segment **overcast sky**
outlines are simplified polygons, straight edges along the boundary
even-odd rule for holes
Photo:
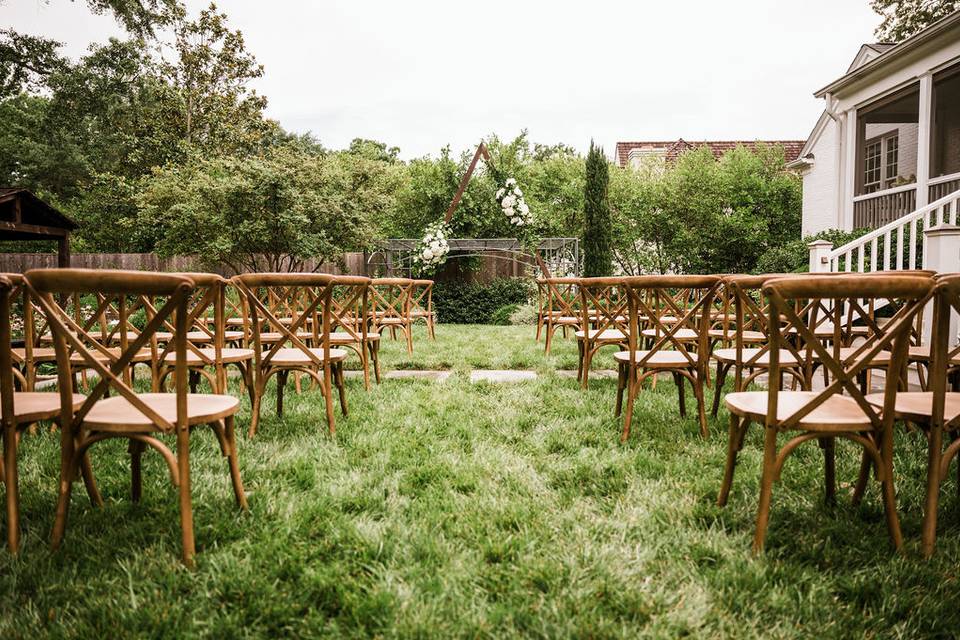
[[[489,0],[468,3],[455,0],[225,0],[219,3],[266,71],[255,88],[269,98],[268,114],[289,130],[312,133],[328,147],[342,148],[354,137],[375,138],[400,147],[404,159],[435,153],[447,142],[457,151],[472,147],[489,132],[509,139],[526,127],[535,142],[563,142],[584,150],[592,137],[604,145],[609,155],[620,140],[805,139],[823,107],[811,93],[843,73],[862,42],[870,41],[878,20],[864,0],[622,0],[565,1]],[[122,34],[111,17],[90,15],[85,0],[0,0],[0,25],[64,41],[66,54],[78,58],[91,42]],[[188,0],[193,13],[208,3]]]

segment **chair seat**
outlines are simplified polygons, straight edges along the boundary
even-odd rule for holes
[[[932,414],[933,392],[898,392],[896,395],[895,412],[899,418],[920,423],[928,422]],[[955,421],[960,415],[960,392],[946,392],[945,397],[944,419],[948,423]],[[884,402],[884,393],[874,393],[866,396],[867,401],[874,406],[882,407]]]
[[[253,359],[255,353],[253,349],[233,348],[223,348],[221,351],[221,363],[235,363]],[[208,364],[200,355],[188,349],[186,355],[186,362],[188,366],[200,366]],[[216,356],[216,349],[211,347],[199,349],[200,353],[211,361],[215,360]],[[176,354],[171,352],[166,355],[164,359],[167,364],[174,364],[176,361]]]
[[[645,368],[693,368],[696,364],[692,364],[681,352],[673,350],[660,350],[654,353],[644,365]],[[630,360],[630,351],[623,351],[614,354],[615,361],[628,363]],[[651,352],[647,351],[636,351],[634,354],[634,361],[639,363]],[[696,358],[691,354],[695,362]]]
[[[333,344],[352,344],[360,341],[358,338],[348,332],[330,332],[330,342]],[[380,339],[380,334],[375,332],[368,332],[366,336],[368,341],[375,341]],[[358,335],[362,340],[362,335],[358,331]]]
[[[96,402],[83,421],[86,428],[102,431],[131,432],[160,431],[158,427],[123,396],[113,396]],[[188,424],[193,425],[212,422],[235,413],[240,404],[238,399],[228,395],[200,394],[188,394],[187,401]],[[174,393],[143,393],[136,396],[156,413],[175,425],[177,414],[176,405],[178,396]]]
[[[746,348],[742,350],[743,363],[748,363],[752,366],[764,367],[769,366],[770,360],[770,354],[769,349],[757,357],[757,354],[764,350],[759,348]],[[715,349],[712,354],[715,359],[721,362],[728,363],[736,363],[736,348],[723,348],[719,349]],[[796,366],[800,363],[795,356],[788,349],[779,349],[779,361],[781,366]],[[756,356],[756,362],[750,360]]]
[[[269,366],[298,366],[309,365],[313,362],[308,354],[302,350],[297,348],[283,348],[278,350],[274,356],[269,361]],[[338,362],[346,359],[348,352],[342,349],[330,349],[330,362]],[[322,361],[324,357],[323,348],[313,348],[309,350]]]
[[[881,350],[869,363],[874,366],[888,366],[892,360],[892,355],[889,351]],[[839,362],[846,363],[850,362],[853,355],[859,347],[841,347],[839,350]],[[811,350],[810,357],[814,362],[820,362],[821,358],[817,352]],[[832,358],[835,352],[832,347],[826,347]]]
[[[685,328],[681,328],[676,330],[671,336],[677,340],[684,341],[696,340],[698,337],[698,333],[691,329]],[[643,336],[653,338],[659,338],[667,335],[667,332],[655,329],[644,329],[641,333]]]
[[[593,340],[610,341],[625,341],[627,338],[623,332],[617,329],[606,329],[604,330],[594,329],[589,330],[589,339]],[[584,338],[585,334],[584,330],[577,330],[574,335],[578,338]]]
[[[195,344],[208,343],[213,340],[213,336],[201,330],[187,332],[186,336],[187,340]],[[242,339],[245,334],[241,331],[224,331],[224,342],[233,342]],[[159,342],[168,342],[173,339],[173,333],[164,331],[159,331],[155,334]]]
[[[742,340],[746,343],[753,343],[764,342],[768,340],[768,336],[762,332],[747,330],[742,332]],[[732,328],[726,331],[719,329],[712,329],[708,331],[708,337],[733,341],[737,334],[736,329]]]
[[[380,325],[403,325],[408,323],[409,319],[404,318],[392,317],[381,317],[383,316],[377,318],[376,323]]]
[[[27,423],[52,419],[60,414],[61,406],[61,400],[59,392],[13,392],[15,418],[18,423]],[[80,407],[87,398],[83,395],[74,393],[72,397],[73,402],[72,406],[74,410]]]
[[[801,419],[796,428],[800,430],[817,431],[865,431],[873,429],[871,421],[854,399],[847,396],[832,395],[816,408]],[[725,396],[726,405],[732,413],[750,418],[752,421],[763,424],[767,416],[768,398],[768,391],[731,392]],[[777,421],[784,421],[794,414],[816,396],[819,392],[780,391],[777,397]]]
[[[870,329],[866,326],[853,326],[851,327],[841,326],[840,331],[841,337],[854,336],[866,336],[870,334]],[[834,325],[830,324],[821,324],[816,327],[813,332],[816,337],[823,339],[829,339],[833,337],[834,333]],[[792,335],[798,333],[797,327],[792,326],[788,328],[787,333]]]
[[[44,362],[56,362],[56,350],[52,347],[34,347],[32,351],[32,358],[35,363]],[[14,362],[24,362],[26,359],[26,350],[23,348],[12,348],[11,355]]]
[[[419,310],[411,311],[411,317],[422,318],[432,317],[435,313],[431,311]]]
[[[581,322],[582,318],[578,316],[570,316],[556,315],[551,318],[551,322],[554,324],[565,325],[572,325],[579,326]]]
[[[288,341],[289,337],[288,334],[279,332],[265,332],[260,334],[260,341],[263,343],[274,343],[280,341]],[[297,337],[302,340],[307,339],[311,339],[315,336],[312,331],[300,330],[296,332]]]
[[[909,347],[908,359],[912,362],[916,362],[929,363],[930,359],[930,345],[917,345]],[[950,365],[960,365],[960,355],[959,355],[951,359]]]

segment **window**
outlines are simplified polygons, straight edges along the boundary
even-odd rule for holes
[[[864,188],[865,192],[870,193],[878,190],[880,184],[881,172],[881,154],[882,144],[880,140],[867,144],[865,150],[865,161]]]
[[[894,186],[898,176],[899,140],[899,135],[892,135],[884,139],[885,151],[885,157],[884,180],[885,188],[889,188]]]

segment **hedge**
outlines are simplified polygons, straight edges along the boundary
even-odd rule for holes
[[[466,324],[493,324],[497,310],[507,305],[526,303],[532,292],[530,281],[524,279],[502,278],[483,284],[455,282],[438,282],[434,287],[433,297],[434,309],[440,323]]]

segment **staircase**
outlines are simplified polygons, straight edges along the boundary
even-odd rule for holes
[[[956,225],[960,210],[960,189],[870,232],[865,235],[835,249],[829,242],[819,241],[810,245],[811,255],[810,268],[811,272],[858,272],[863,273],[923,269],[932,269],[940,271],[960,271],[960,256],[953,252],[948,255],[942,255],[943,251],[931,252],[926,231],[941,225]]]

